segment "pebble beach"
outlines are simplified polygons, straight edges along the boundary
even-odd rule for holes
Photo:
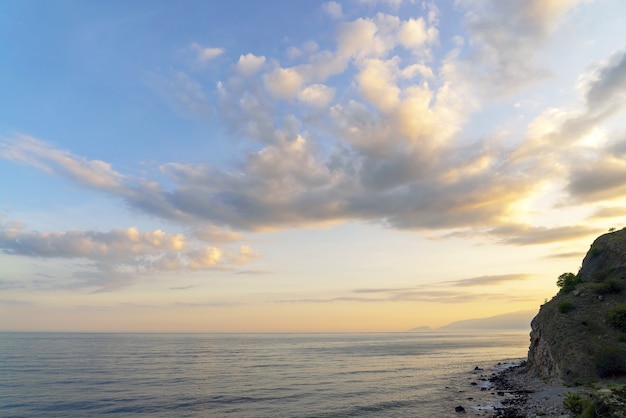
[[[563,397],[566,392],[576,391],[576,389],[556,384],[547,383],[526,371],[525,362],[515,364],[499,364],[492,370],[484,370],[476,368],[468,379],[470,390],[459,390],[459,403],[452,410],[459,416],[474,416],[498,418],[573,418],[572,414],[563,408]]]

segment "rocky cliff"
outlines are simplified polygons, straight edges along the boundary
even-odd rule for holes
[[[605,378],[611,378],[626,375],[626,228],[600,236],[594,242],[585,257],[578,274],[562,276],[560,292],[550,301],[541,306],[540,311],[531,323],[531,341],[528,356],[528,368],[544,379],[569,384],[583,384]]]

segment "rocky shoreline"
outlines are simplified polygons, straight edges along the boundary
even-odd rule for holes
[[[513,365],[499,364],[494,372],[489,374],[477,367],[472,373],[470,385],[475,388],[475,396],[465,398],[473,403],[466,405],[457,405],[454,410],[460,416],[478,416],[496,418],[573,418],[572,414],[563,408],[563,397],[566,392],[572,392],[577,389],[556,384],[546,383],[528,371],[526,361]]]
[[[565,386],[547,383],[535,376],[528,369],[525,362],[517,366],[511,367],[489,378],[497,397],[505,398],[501,400],[502,407],[496,409],[495,418],[532,418],[539,417],[562,418],[571,417],[570,413],[563,408],[563,397],[565,393],[573,391],[573,389]]]

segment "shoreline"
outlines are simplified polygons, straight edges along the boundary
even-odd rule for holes
[[[497,409],[497,414],[493,417],[516,418],[534,418],[539,416],[553,418],[568,418],[573,415],[563,407],[563,397],[566,392],[571,392],[575,389],[558,384],[547,383],[531,373],[526,366],[526,361],[502,371],[491,378],[496,395],[502,398],[502,408]]]
[[[575,392],[576,388],[566,387],[559,384],[547,383],[529,372],[524,361],[516,363],[499,363],[489,370],[484,370],[477,367],[471,372],[472,376],[470,385],[474,388],[475,395],[465,399],[466,405],[459,404],[453,408],[457,416],[478,416],[496,418],[573,418],[572,414],[563,407],[563,397],[566,392]]]

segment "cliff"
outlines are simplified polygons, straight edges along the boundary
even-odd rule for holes
[[[541,306],[539,313],[531,322],[531,340],[528,356],[528,366],[531,371],[546,380],[572,385],[583,384],[606,378],[612,378],[626,375],[626,228],[600,236],[595,240],[585,257],[577,275],[569,274],[560,277],[561,290],[553,299]]]

